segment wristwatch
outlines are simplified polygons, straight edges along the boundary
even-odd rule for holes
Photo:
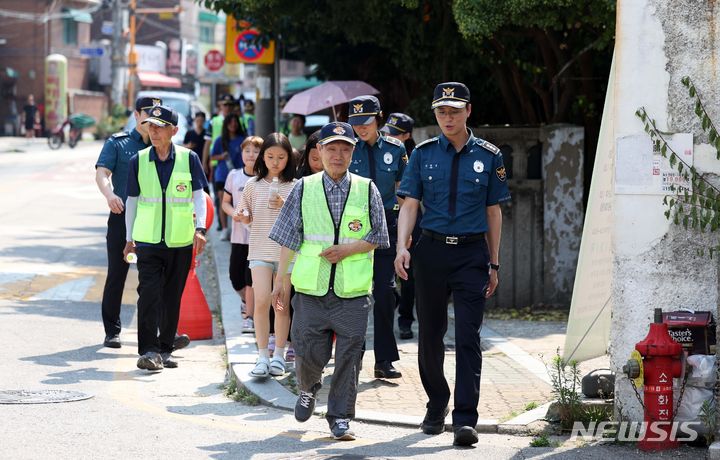
[[[200,233],[202,236],[206,236],[206,229],[202,228],[196,228],[195,231],[196,233]]]
[[[498,264],[489,263],[489,268],[496,271],[499,271],[500,265]]]

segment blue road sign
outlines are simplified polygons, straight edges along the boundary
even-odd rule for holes
[[[103,48],[98,47],[96,48],[80,48],[80,54],[85,56],[94,57],[98,57],[103,56],[104,52]]]

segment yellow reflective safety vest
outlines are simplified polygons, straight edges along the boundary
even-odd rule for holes
[[[342,212],[339,225],[335,227],[323,185],[323,171],[304,178],[301,203],[303,226],[303,240],[292,272],[291,279],[296,291],[313,296],[325,296],[332,280],[334,293],[340,298],[352,298],[368,295],[372,288],[374,251],[351,255],[336,264],[332,264],[318,254],[334,244],[347,244],[361,239],[371,230],[370,209],[370,180],[350,173],[350,190]]]
[[[175,155],[173,170],[166,190],[162,189],[155,164],[149,158],[151,146],[138,152],[138,180],[140,188],[136,218],[133,226],[132,237],[134,241],[155,244],[163,242],[170,248],[187,246],[193,243],[195,228],[193,215],[194,211],[192,199],[192,187],[190,167],[190,150],[180,146],[174,145]]]

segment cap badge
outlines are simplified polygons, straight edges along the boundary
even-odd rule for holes
[[[353,104],[353,112],[356,113],[361,113],[363,108],[363,104],[361,103],[357,104]]]
[[[348,227],[350,231],[355,232],[359,232],[362,228],[363,226],[360,220],[356,219],[348,223]]]
[[[334,133],[338,135],[344,135],[346,131],[345,130],[342,126],[336,126],[333,130]]]
[[[387,123],[391,125],[393,125],[397,124],[397,118],[391,116]]]
[[[152,111],[152,115],[157,117],[162,115],[162,113],[161,109],[157,108]]]
[[[484,165],[482,161],[478,160],[476,160],[473,165],[473,170],[478,173],[479,173],[483,172],[484,168]]]
[[[393,159],[392,153],[386,152],[383,157],[383,160],[385,164],[389,165],[392,163]]]
[[[159,99],[152,99],[152,102],[153,106],[161,105],[161,100]]]
[[[443,88],[443,97],[454,97],[454,88],[452,87],[448,87],[450,88]]]

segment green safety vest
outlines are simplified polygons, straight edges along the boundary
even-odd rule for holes
[[[140,188],[136,218],[133,226],[132,235],[133,241],[156,244],[164,241],[168,247],[184,247],[192,244],[195,232],[190,165],[190,149],[175,145],[175,157],[173,170],[166,190],[162,190],[155,163],[150,161],[149,157],[151,146],[138,152],[139,167],[138,172],[138,180]],[[163,223],[163,207],[165,216]]]
[[[211,119],[212,134],[211,138],[210,151],[210,157],[212,154],[212,148],[217,138],[221,137],[224,118],[224,115],[217,115]],[[211,164],[213,167],[217,165],[218,160],[211,160]]]
[[[351,255],[336,264],[332,264],[318,254],[334,244],[347,244],[361,239],[371,230],[370,211],[370,180],[350,173],[350,188],[348,197],[342,211],[339,227],[336,227],[329,209],[323,183],[323,171],[304,178],[301,204],[303,225],[303,240],[292,272],[291,279],[296,291],[313,296],[323,296],[327,294],[334,271],[333,291],[340,298],[352,298],[368,295],[372,288],[374,251]]]

